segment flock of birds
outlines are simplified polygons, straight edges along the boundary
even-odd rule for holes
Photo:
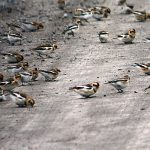
[[[0,99],[1,101],[5,100],[8,94],[12,100],[20,107],[26,107],[30,106],[33,107],[36,101],[32,97],[25,93],[21,92],[15,92],[14,89],[22,85],[30,85],[34,81],[36,81],[40,73],[45,79],[45,81],[54,81],[58,76],[61,71],[57,68],[53,68],[48,70],[44,70],[37,68],[29,68],[29,63],[25,60],[24,56],[17,52],[10,52],[8,53],[4,52],[0,52],[0,54],[6,59],[9,66],[6,66],[6,72],[11,76],[7,79],[4,78],[4,73],[0,73]],[[66,9],[66,4],[65,0],[58,0],[58,7],[64,11],[63,19],[72,18],[72,24],[67,25],[64,29],[62,33],[66,41],[70,36],[75,36],[76,32],[79,32],[79,27],[83,25],[88,25],[89,21],[93,19],[100,21],[108,17],[111,13],[111,9],[107,7],[103,6],[97,6],[86,8],[78,8],[71,10]],[[7,23],[9,31],[5,38],[4,36],[1,41],[7,40],[12,46],[19,42],[20,43],[24,38],[22,35],[23,32],[35,32],[39,30],[44,28],[43,23],[22,21],[20,24],[12,23]],[[99,82],[94,82],[85,85],[77,86],[70,87],[69,90],[72,90],[84,97],[88,98],[95,94],[99,88]],[[125,8],[125,14],[134,14],[137,21],[141,21],[143,22],[150,18],[150,14],[145,11],[135,11],[133,5],[129,5],[125,0],[119,0],[118,4]],[[50,55],[54,50],[58,48],[57,42],[53,40],[52,42],[48,43],[42,44],[32,49],[32,51],[36,52],[40,58],[48,57],[52,57]],[[124,89],[129,85],[130,79],[129,75],[125,75],[124,77],[110,81],[109,81],[104,84],[109,84],[118,90],[119,93],[122,93]],[[135,28],[131,28],[125,33],[118,35],[118,39],[122,41],[125,44],[131,44],[135,38],[136,32]],[[150,75],[150,63],[134,63],[133,66],[141,69],[145,75]],[[106,31],[101,31],[97,34],[99,35],[99,39],[101,43],[108,43],[109,33]],[[146,90],[150,88],[150,86],[144,89]]]

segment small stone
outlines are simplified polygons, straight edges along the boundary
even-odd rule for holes
[[[103,96],[106,97],[106,95]]]
[[[139,93],[136,91],[134,91],[134,93]]]
[[[145,110],[145,108],[141,108],[140,110]]]

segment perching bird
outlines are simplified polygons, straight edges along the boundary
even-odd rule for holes
[[[135,16],[136,20],[142,22],[148,20],[146,19],[150,19],[150,13],[148,13],[145,11],[133,11],[133,13]]]
[[[42,55],[46,55],[46,56],[50,57],[49,54],[51,54],[54,50],[58,48],[57,44],[55,43],[51,43],[53,44],[41,44],[40,46],[36,46],[38,47],[31,49],[36,52],[37,52],[40,57],[42,57]]]
[[[17,42],[20,42],[20,46],[21,45],[21,41],[22,41],[23,38],[21,34],[13,31],[11,31],[9,32],[7,37],[10,44],[13,45]]]
[[[34,69],[28,69],[28,71],[31,75],[32,73],[32,81],[36,81],[36,79],[37,79],[39,74],[39,70],[36,68],[32,68]]]
[[[99,21],[103,19],[101,18],[106,18],[110,15],[111,11],[110,8],[109,8],[105,6],[97,6],[95,7],[94,7],[90,9],[93,15],[93,19],[94,18]]]
[[[27,32],[34,32],[40,29],[43,29],[44,27],[42,23],[37,22],[33,21],[34,22],[28,22],[24,21],[23,23],[22,21],[22,27],[21,25],[22,31]]]
[[[56,68],[48,70],[39,70],[39,74],[40,72],[42,76],[43,75],[45,77],[45,81],[53,81],[58,77],[59,73],[60,71],[61,73],[60,69]]]
[[[22,61],[23,61],[24,58],[23,55],[22,55],[17,52],[8,52],[10,53],[1,52],[0,55],[3,55],[5,59],[6,59],[8,63],[18,63]]]
[[[135,33],[136,33],[135,29],[129,29],[127,33],[119,35],[118,34],[118,39],[125,43],[125,44],[129,44],[132,43],[135,37]]]
[[[145,75],[150,75],[150,63],[144,64],[146,63],[136,63],[131,66],[133,66],[138,68],[142,70]]]
[[[74,36],[74,33],[79,31],[79,26],[81,22],[79,21],[81,20],[77,20],[77,22],[75,24],[66,26],[63,32],[63,34],[67,34],[69,36],[70,35]]]
[[[87,98],[95,94],[97,91],[99,87],[99,83],[97,82],[92,82],[94,83],[90,83],[85,85],[78,86],[70,87],[69,90],[73,90],[74,91],[80,95],[86,98]]]
[[[15,88],[19,86],[19,84],[17,80],[13,80],[11,81],[4,81],[0,82],[0,88],[3,90],[7,91],[11,91]]]
[[[29,66],[28,62],[23,62],[15,65],[7,66],[7,68],[5,69],[9,74],[10,76],[14,76],[15,74],[16,73],[17,73],[27,70],[27,69]]]
[[[101,42],[102,43],[107,43],[108,41],[108,39],[109,33],[105,31],[101,31],[97,34],[99,35],[99,39]]]
[[[18,104],[18,107],[29,107],[29,106],[33,107],[35,103],[35,100],[30,96],[25,93],[19,92],[12,92],[11,90],[10,95],[11,99],[16,103],[17,106]]]
[[[114,80],[106,82],[105,84],[109,84],[116,88],[118,91],[118,93],[122,93],[124,88],[125,88],[129,85],[130,77],[127,75],[125,76],[122,78],[121,78]]]

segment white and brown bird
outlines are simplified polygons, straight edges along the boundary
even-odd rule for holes
[[[15,74],[16,73],[17,73],[27,70],[29,66],[28,62],[23,62],[15,65],[11,65],[7,66],[5,70],[7,71],[7,74],[8,72],[10,76],[14,76]]]
[[[19,84],[17,80],[12,80],[8,81],[4,81],[0,82],[0,88],[5,91],[11,91],[15,88],[19,86]]]
[[[133,15],[134,14],[137,21],[142,22],[147,21],[145,20],[150,19],[150,13],[148,13],[145,11],[133,11]]]
[[[55,43],[52,43],[48,44],[42,44],[38,46],[37,47],[32,49],[33,51],[37,53],[40,57],[44,57],[42,56],[45,55],[48,57],[52,57],[50,55],[53,51],[54,53],[54,50],[58,48],[58,45]]]
[[[63,34],[67,35],[66,34],[69,36],[70,35],[74,36],[75,33],[79,31],[79,26],[81,22],[82,21],[78,20],[77,21],[75,24],[66,26],[63,32]]]
[[[44,76],[46,82],[47,81],[53,81],[58,77],[59,73],[60,71],[61,73],[60,69],[56,68],[48,70],[39,70],[39,73]]]
[[[126,44],[131,44],[135,38],[135,33],[136,33],[135,29],[129,29],[127,33],[119,35],[118,34],[118,39],[125,43]]]
[[[109,33],[105,31],[101,31],[97,34],[99,35],[99,39],[101,42],[102,43],[107,43],[108,41]]]
[[[119,78],[114,80],[109,81],[103,84],[109,84],[116,88],[118,91],[118,93],[122,93],[123,92],[123,88],[124,89],[128,86],[130,81],[130,77],[127,75],[126,74],[123,78]]]
[[[5,59],[6,59],[8,63],[18,63],[24,60],[23,54],[22,56],[20,53],[16,52],[8,52],[10,53],[1,52],[0,55],[3,55]]]
[[[99,87],[99,83],[97,82],[93,82],[85,85],[70,87],[69,90],[72,90],[82,96],[86,98],[90,97],[96,93]]]
[[[22,40],[23,38],[21,34],[17,32],[11,31],[9,31],[7,38],[9,43],[12,45],[14,45],[17,41],[18,43],[19,41],[21,46],[21,42]]]
[[[11,99],[15,102],[16,105],[18,105],[18,107],[33,107],[35,103],[35,100],[30,96],[25,93],[19,92],[12,92],[11,90],[10,95]]]
[[[141,71],[142,69],[142,72],[146,75],[150,75],[150,63],[145,64],[147,63],[136,63],[131,66],[133,66],[140,69]]]
[[[44,25],[42,23],[36,22],[35,21],[31,22],[24,21],[23,23],[22,21],[22,26],[21,27],[23,32],[35,32],[36,31],[44,28]]]

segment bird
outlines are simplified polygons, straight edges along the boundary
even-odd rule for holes
[[[18,105],[18,107],[33,107],[35,103],[35,100],[30,96],[25,93],[21,92],[16,92],[10,91],[10,96],[12,100],[13,101],[17,104],[15,105]]]
[[[126,74],[123,78],[119,78],[114,80],[109,81],[103,84],[109,84],[116,88],[118,91],[118,93],[123,93],[123,89],[127,87],[128,86],[130,81],[130,77],[127,75]]]
[[[36,81],[37,77],[38,79],[39,70],[36,68],[32,68],[34,69],[28,69],[28,71],[31,75],[32,73],[32,81]]]
[[[22,23],[21,27],[23,32],[34,32],[40,29],[43,29],[44,27],[45,26],[41,23],[35,22],[36,21],[30,22],[25,21],[23,22]]]
[[[1,72],[0,74],[0,82],[3,81],[4,77],[4,76]]]
[[[82,96],[86,98],[88,98],[95,94],[99,88],[99,83],[97,82],[93,82],[85,85],[70,87],[69,90],[72,90]]]
[[[59,73],[60,71],[61,73],[60,69],[56,68],[52,68],[54,69],[46,70],[39,70],[39,73],[45,77],[45,81],[53,81],[58,77]]]
[[[11,81],[7,80],[9,81],[4,81],[0,82],[0,88],[3,90],[7,91],[11,91],[17,87],[19,86],[19,84],[17,80],[9,80]]]
[[[4,57],[7,61],[9,63],[18,63],[24,60],[23,54],[22,56],[20,53],[16,52],[8,52],[10,53],[1,52],[0,54],[4,56]]]
[[[0,86],[0,102],[6,100],[6,97],[4,93],[4,91]]]
[[[142,22],[147,21],[145,20],[150,19],[150,13],[148,13],[145,11],[133,11],[133,15],[134,14],[137,21]]]
[[[10,30],[7,36],[8,40],[8,43],[9,41],[10,45],[14,45],[17,41],[18,43],[19,41],[21,46],[21,42],[23,38],[21,34],[17,32],[11,31]]]
[[[58,5],[58,8],[64,10],[65,4],[65,0],[59,0],[57,1]]]
[[[69,36],[70,35],[74,36],[74,33],[79,31],[79,25],[81,22],[82,21],[78,20],[77,21],[75,24],[66,26],[63,32],[63,34],[67,34]]]
[[[52,43],[48,44],[42,44],[32,49],[34,51],[41,57],[44,57],[41,55],[45,55],[49,57],[51,57],[48,55],[54,51],[54,50],[58,48],[58,45],[55,43],[50,44]]]
[[[109,33],[105,31],[101,31],[97,34],[99,35],[99,39],[101,42],[102,43],[107,43],[108,41],[108,39]]]
[[[29,66],[28,62],[23,62],[15,65],[7,66],[7,68],[5,69],[9,74],[10,76],[14,76],[15,74],[16,73],[17,73],[27,70],[27,69]]]
[[[15,74],[19,76],[20,76],[21,80],[22,86],[25,85],[29,85],[32,80],[33,76],[32,77],[33,74],[29,72],[25,71],[26,72],[20,72]]]
[[[150,63],[144,64],[146,63],[135,63],[131,66],[133,66],[142,70],[145,75],[150,75]]]
[[[118,39],[125,43],[126,44],[131,44],[133,41],[135,37],[135,33],[136,33],[135,29],[129,29],[127,33],[119,35],[118,34]]]
[[[72,17],[76,18],[89,20],[90,19],[93,17],[93,12],[90,10],[77,9],[74,16]]]
[[[93,14],[94,18],[95,17],[95,20],[97,18],[98,21],[98,17],[97,17],[96,18],[94,14],[98,14],[96,15],[98,16],[99,14],[99,20],[103,18],[107,18],[109,14],[110,16],[111,12],[111,9],[105,6],[98,6],[91,8],[91,10]]]
[[[80,19],[76,17],[77,18],[74,18],[72,19],[73,23],[77,23],[75,22],[79,21],[81,26],[84,26],[90,23],[89,22],[87,19],[82,18],[82,20],[80,17]]]

